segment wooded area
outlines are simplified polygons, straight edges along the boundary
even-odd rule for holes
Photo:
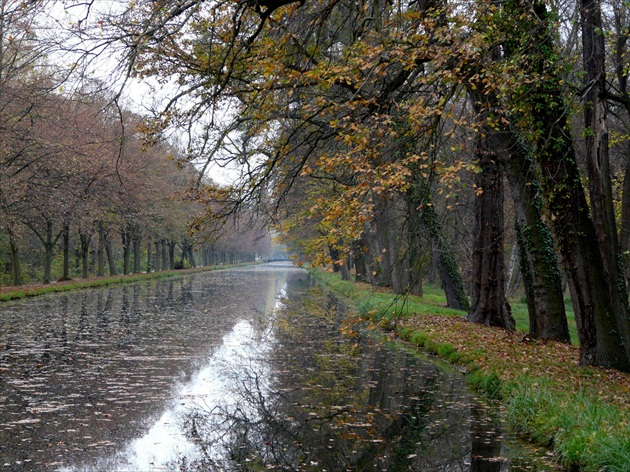
[[[74,71],[107,54],[121,62],[117,85],[145,79],[168,92],[143,131],[152,146],[139,155],[114,150],[135,131],[134,114],[114,113],[73,138],[80,144],[108,143],[113,149],[103,158],[85,148],[74,158],[91,171],[106,165],[119,188],[157,187],[147,177],[165,179],[166,171],[138,170],[150,160],[139,156],[176,154],[176,161],[198,176],[188,194],[203,212],[192,224],[197,232],[241,214],[264,216],[278,228],[282,238],[304,262],[331,264],[344,275],[401,293],[421,293],[423,281],[439,279],[451,307],[467,310],[470,321],[513,329],[508,296],[520,276],[530,315],[530,336],[563,342],[569,341],[563,293],[570,292],[578,328],[582,363],[630,371],[630,321],[627,292],[630,239],[630,113],[628,31],[630,6],[627,2],[590,0],[564,1],[517,0],[461,2],[441,0],[217,0],[137,1],[100,7],[97,1],[65,6],[76,15],[64,27],[67,48],[82,52]],[[21,138],[23,128],[52,134],[53,125],[33,126],[32,114],[11,112],[20,100],[4,99],[7,156],[16,155],[17,173],[10,157],[3,157],[3,178],[38,180],[37,165],[17,163],[43,152],[50,157],[47,180],[60,170],[51,151],[37,148],[52,138]],[[42,236],[42,247],[67,233],[70,208],[83,216],[97,211],[82,209],[68,197],[66,207],[51,208],[55,229],[50,240]],[[102,96],[84,90],[85,101],[70,110],[112,110],[120,95]],[[29,212],[10,206],[22,187],[3,183],[3,205],[11,223]],[[202,176],[214,164],[237,168],[232,184],[219,184]],[[70,102],[64,94],[50,92],[38,107]],[[151,238],[178,241],[150,219]],[[2,43],[5,57],[19,35],[5,28]],[[19,92],[39,73],[16,74]],[[21,94],[12,91],[7,73],[3,72],[2,97]],[[14,10],[35,17],[38,3]],[[177,152],[173,151],[162,137],[178,135]],[[127,227],[124,203],[114,223]],[[150,211],[164,212],[164,203],[151,201]],[[77,118],[54,113],[55,120],[67,123]],[[86,180],[75,193],[98,187]],[[35,151],[19,151],[26,141],[33,144]],[[3,69],[22,62],[2,59]],[[179,189],[187,184],[175,179],[170,184]],[[137,184],[130,182],[136,160]],[[42,188],[70,189],[65,183]],[[130,124],[122,129],[114,124],[121,120]],[[40,111],[36,120],[52,119]],[[77,134],[64,128],[57,134]]]
[[[113,94],[107,92],[102,81],[85,77],[71,88],[68,69],[53,64],[50,57],[59,46],[41,32],[53,3],[39,2],[32,3],[2,1],[0,68],[0,255],[3,266],[2,283],[17,285],[27,282],[66,280],[72,277],[151,271],[248,261],[269,250],[269,239],[257,228],[236,232],[235,227],[208,239],[203,231],[192,237],[189,233],[190,222],[199,211],[199,206],[186,197],[186,191],[200,173],[191,165],[183,165],[177,146],[162,139],[147,143],[142,133],[147,119],[121,106]]]

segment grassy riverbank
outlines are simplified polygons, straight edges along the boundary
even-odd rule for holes
[[[145,273],[140,273],[125,275],[98,277],[94,277],[83,279],[76,279],[48,284],[31,284],[20,286],[6,286],[0,287],[0,302],[36,296],[49,293],[62,292],[88,288],[104,287],[114,285],[137,282],[153,279],[162,279],[208,271],[219,270],[235,267],[252,265],[257,263],[242,263],[242,264],[201,267],[191,269],[173,270]]]
[[[500,399],[505,406],[507,423],[512,430],[535,443],[552,448],[558,463],[570,469],[623,472],[630,470],[630,375],[611,370],[578,366],[578,347],[552,342],[540,342],[527,338],[523,332],[510,332],[465,322],[463,312],[447,308],[441,291],[428,288],[423,297],[398,297],[386,291],[363,284],[342,281],[335,274],[313,271],[314,276],[333,290],[353,301],[361,318],[376,323],[382,328],[459,366],[466,371],[471,384],[494,398]]]

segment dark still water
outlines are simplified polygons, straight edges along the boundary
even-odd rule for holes
[[[502,435],[496,411],[474,398],[461,374],[447,370],[404,349],[388,346],[345,326],[343,309],[337,300],[311,284],[305,271],[287,265],[273,264],[140,284],[42,297],[0,305],[0,470],[118,471],[345,470],[407,471],[477,471],[554,470],[522,447]]]

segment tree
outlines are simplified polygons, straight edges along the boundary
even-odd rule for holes
[[[568,343],[570,339],[562,289],[562,275],[558,265],[557,256],[551,231],[542,216],[543,203],[540,191],[540,179],[535,169],[535,165],[528,153],[517,141],[508,145],[511,150],[506,167],[516,213],[515,218],[515,226],[520,262],[520,269],[523,276],[529,315],[529,334],[534,338],[548,339]]]
[[[476,190],[481,193],[475,234],[475,248],[473,257],[474,298],[484,301],[469,314],[469,319],[505,327],[515,327],[505,297],[503,279],[503,251],[501,247],[503,239],[502,176],[504,168],[510,185],[516,213],[516,230],[530,318],[530,334],[534,337],[569,342],[569,336],[561,287],[561,279],[551,235],[541,215],[542,201],[534,165],[529,155],[534,151],[526,147],[518,133],[506,126],[515,115],[502,108],[501,90],[496,88],[506,73],[515,73],[519,70],[509,71],[522,51],[523,44],[528,44],[528,35],[540,29],[528,24],[521,31],[511,27],[513,9],[508,2],[498,8],[488,4],[476,27],[489,44],[502,44],[503,50],[491,49],[485,58],[469,61],[463,69],[469,95],[479,121],[477,138],[481,170]],[[508,91],[511,84],[502,82],[503,87]]]
[[[554,248],[545,222],[550,224],[565,266],[579,328],[582,363],[629,370],[630,358],[622,346],[629,346],[626,291],[621,282],[607,158],[604,68],[601,26],[595,2],[584,0],[582,9],[587,105],[586,143],[591,167],[587,200],[569,125],[565,66],[556,43],[553,19],[542,1],[479,2],[454,6],[446,2],[313,1],[309,2],[198,2],[136,2],[115,19],[101,18],[108,37],[121,39],[127,55],[127,73],[175,83],[178,88],[148,131],[160,132],[179,125],[188,132],[187,157],[240,165],[241,173],[230,186],[199,185],[192,194],[209,209],[206,217],[228,219],[240,210],[267,212],[274,217],[288,195],[299,196],[315,231],[303,245],[344,265],[359,240],[378,263],[377,279],[402,293],[415,283],[409,272],[420,252],[418,227],[436,241],[442,239],[413,212],[435,205],[415,205],[427,171],[440,172],[439,183],[449,189],[460,170],[474,167],[472,156],[479,162],[478,235],[473,265],[477,271],[471,316],[492,324],[511,325],[502,285],[502,172],[506,170],[516,205],[523,265],[528,281],[533,333],[566,341]],[[467,152],[468,165],[432,161],[436,123],[449,122],[459,133],[450,133],[447,146]],[[322,193],[291,194],[292,188],[311,178]],[[463,89],[471,100],[474,113],[466,116]],[[297,228],[299,213],[288,226]],[[474,150],[466,141],[473,135]]]
[[[39,71],[52,45],[37,36],[40,19],[45,12],[49,2],[42,2],[26,5],[22,2],[3,0],[0,3],[0,210],[3,214],[4,223],[3,228],[8,234],[11,254],[14,285],[21,285],[22,277],[19,255],[19,244],[23,230],[18,217],[22,207],[21,202],[24,195],[26,179],[21,174],[37,157],[37,153],[33,153],[34,140],[30,136],[31,125],[29,112],[51,90],[52,84],[45,74]]]
[[[525,14],[538,24],[536,40],[522,57],[524,69],[531,76],[526,94],[520,95],[517,103],[528,114],[519,113],[520,125],[527,124],[534,133],[522,133],[534,142],[536,159],[542,170],[542,186],[545,193],[555,235],[558,241],[570,287],[579,332],[582,364],[599,365],[626,370],[630,368],[629,358],[624,348],[624,321],[620,318],[626,301],[619,298],[620,292],[615,275],[617,271],[610,266],[610,260],[601,252],[595,225],[590,216],[574,149],[568,131],[566,108],[563,97],[557,54],[549,30],[549,15],[543,2],[533,2],[526,6]],[[515,12],[521,12],[517,2],[511,4]]]
[[[486,125],[482,127],[475,140],[475,152],[480,169],[476,183],[477,199],[475,205],[475,215],[472,280],[473,284],[471,309],[467,316],[468,321],[514,330],[516,325],[511,313],[511,309],[505,295],[505,283],[503,253],[504,249],[504,187],[503,182],[504,176],[503,165],[493,139],[494,131]],[[475,108],[479,109],[481,102],[475,101]]]
[[[630,160],[627,156],[630,152],[630,93],[629,89],[630,81],[630,70],[628,66],[629,48],[628,19],[629,11],[628,6],[622,3],[612,2],[610,6],[613,14],[603,17],[605,31],[612,33],[609,40],[610,48],[611,79],[612,85],[604,91],[617,126],[616,129],[611,129],[616,137],[610,140],[613,145],[612,152],[616,148],[619,155],[618,160],[620,164],[617,174],[623,183],[621,189],[621,211],[619,229],[619,250],[623,255],[626,272],[626,286],[630,280],[630,267],[628,255],[630,254]],[[601,92],[602,83],[597,81],[597,89]],[[602,58],[597,58],[600,67]],[[601,38],[596,38],[597,42],[601,42]],[[598,64],[594,63],[595,69]],[[602,98],[593,97],[598,100]]]

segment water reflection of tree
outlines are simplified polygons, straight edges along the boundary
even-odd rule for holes
[[[428,364],[426,370],[418,369],[417,359],[405,352],[370,346],[363,339],[341,336],[339,329],[342,324],[341,307],[316,290],[297,301],[290,295],[277,314],[274,348],[267,355],[265,363],[249,369],[235,368],[231,371],[232,381],[238,388],[232,401],[219,406],[205,407],[201,405],[190,412],[185,421],[187,436],[199,449],[199,457],[181,459],[178,466],[184,470],[259,470],[264,467],[279,470],[364,470],[370,469],[411,470],[429,420],[429,412],[443,383],[443,375],[437,367]],[[462,462],[462,456],[471,453],[467,448],[466,454],[459,451],[456,460]],[[464,422],[464,435],[469,435]]]
[[[343,336],[343,305],[305,284],[289,284],[288,295],[274,318],[273,348],[261,353],[263,359],[244,368],[240,365],[230,367],[230,382],[235,388],[222,405],[196,405],[185,418],[185,431],[190,441],[198,446],[199,456],[180,458],[177,466],[182,470],[323,470],[454,471],[497,472],[506,468],[506,459],[501,457],[501,434],[496,421],[471,395],[462,376],[456,373],[447,373],[431,362],[421,360],[405,351],[372,344],[363,335]]]
[[[235,322],[235,316],[250,316],[251,307],[256,307],[252,335],[260,362],[237,359],[242,365],[232,366],[231,384],[239,388],[221,405],[200,405],[184,419],[188,437],[198,448],[199,456],[182,458],[168,470],[259,470],[270,464],[273,469],[336,470],[494,471],[505,470],[505,463],[483,460],[483,455],[499,453],[499,435],[491,421],[485,425],[486,412],[472,406],[461,375],[451,375],[400,350],[366,346],[362,335],[348,338],[338,334],[343,325],[343,308],[336,299],[311,291],[301,274],[286,290],[287,297],[272,321],[265,314],[285,280],[249,278],[242,280],[226,276],[199,279],[202,284],[167,280],[141,286],[82,293],[76,297],[59,296],[38,300],[41,319],[31,325],[19,320],[33,332],[33,339],[10,334],[11,324],[7,324],[7,348],[0,353],[0,367],[12,366],[0,380],[6,400],[5,411],[16,415],[27,406],[39,423],[13,425],[0,434],[0,451],[7,460],[22,460],[27,457],[80,457],[80,470],[88,470],[92,458],[101,456],[100,448],[111,448],[140,433],[146,418],[161,414],[159,398],[169,392],[173,378],[189,379],[196,353],[206,356],[209,342],[218,347]],[[96,466],[93,470],[114,470],[117,458],[107,456],[110,466]],[[239,311],[230,311],[236,298],[241,302]],[[211,302],[221,308],[214,312],[206,308]],[[274,351],[262,347],[271,340]],[[91,446],[83,437],[92,435]],[[235,285],[233,293],[223,289]],[[310,291],[301,301],[299,294]],[[26,440],[33,444],[26,450]]]
[[[96,333],[96,340],[100,342],[108,337],[111,331],[111,314],[113,301],[112,292],[109,288],[105,291],[101,290],[96,292],[97,303],[96,308],[96,317],[97,319],[96,324],[97,328]],[[104,297],[106,301],[102,301]]]
[[[0,370],[0,397],[4,399],[0,411],[0,457],[10,464],[28,459],[33,462],[23,464],[24,470],[43,470],[45,463],[53,460],[78,463],[79,470],[90,470],[89,462],[115,446],[121,448],[124,442],[138,436],[162,412],[164,401],[171,399],[173,382],[188,380],[199,367],[199,360],[207,358],[209,347],[221,345],[221,340],[239,318],[249,316],[249,307],[258,306],[270,283],[266,275],[230,277],[213,275],[155,281],[148,284],[128,285],[98,290],[45,296],[22,303],[8,303],[0,324]],[[112,470],[116,467],[95,466],[93,470]],[[204,291],[206,286],[211,288],[212,300]]]

